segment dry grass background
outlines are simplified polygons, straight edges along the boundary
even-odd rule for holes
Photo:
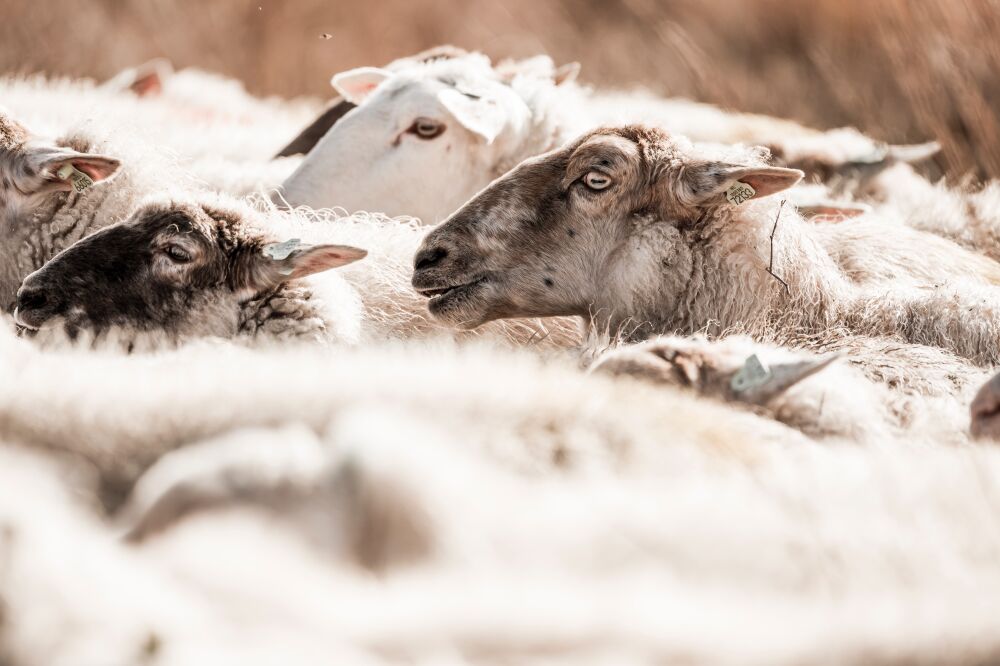
[[[379,64],[442,42],[483,50],[495,57],[549,53],[559,61],[580,60],[586,82],[622,87],[640,84],[662,93],[693,98],[733,108],[788,117],[819,127],[854,126],[893,143],[939,139],[945,148],[936,166],[951,177],[1000,177],[1000,0],[489,0],[382,0],[372,3],[336,0],[87,0],[74,4],[25,0],[0,0],[0,72],[45,72],[102,78],[149,58],[166,55],[178,68],[194,65],[240,78],[255,94],[329,95],[328,80],[333,72],[364,64]]]

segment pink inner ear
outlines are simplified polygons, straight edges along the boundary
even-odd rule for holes
[[[292,258],[293,264],[293,271],[288,279],[297,279],[345,265],[361,259],[367,256],[367,251],[347,246],[329,245],[331,246],[320,246],[306,250]]]
[[[138,77],[129,87],[130,90],[140,97],[159,95],[163,90],[163,83],[159,73],[154,71]]]
[[[801,171],[793,169],[787,169],[775,167],[751,171],[738,176],[739,181],[751,186],[756,192],[755,198],[764,197],[787,189],[798,183],[804,175]]]
[[[120,162],[112,158],[81,158],[70,161],[74,167],[87,175],[95,182],[99,182],[108,179],[117,172],[120,167]]]

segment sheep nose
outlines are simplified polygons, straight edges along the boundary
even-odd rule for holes
[[[58,304],[51,295],[43,288],[24,285],[17,293],[17,306],[14,314],[16,322],[22,326],[36,329],[44,323],[56,312]]]
[[[26,311],[44,308],[48,302],[48,298],[44,290],[39,288],[32,288],[24,287],[19,290],[17,297],[17,306],[19,310]]]
[[[435,247],[422,250],[415,256],[415,270],[419,271],[431,268],[439,264],[442,260],[448,256],[447,250],[441,247]]]

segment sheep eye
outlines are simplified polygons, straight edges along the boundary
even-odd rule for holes
[[[164,252],[170,259],[176,263],[189,263],[193,258],[190,252],[176,245],[169,245],[164,248]]]
[[[445,125],[435,120],[427,118],[418,118],[407,132],[414,134],[420,138],[426,140],[432,139],[442,134],[445,129]]]
[[[610,177],[603,173],[598,171],[590,171],[582,179],[583,183],[590,189],[596,191],[600,191],[605,189],[611,185],[612,181]]]

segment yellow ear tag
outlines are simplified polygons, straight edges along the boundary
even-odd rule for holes
[[[750,185],[737,181],[726,191],[726,198],[733,206],[738,206],[746,201],[751,199],[755,196],[756,192]]]
[[[81,193],[92,186],[94,182],[88,175],[77,169],[71,164],[64,164],[57,172],[57,176],[62,180],[71,180],[74,188],[76,192]]]

